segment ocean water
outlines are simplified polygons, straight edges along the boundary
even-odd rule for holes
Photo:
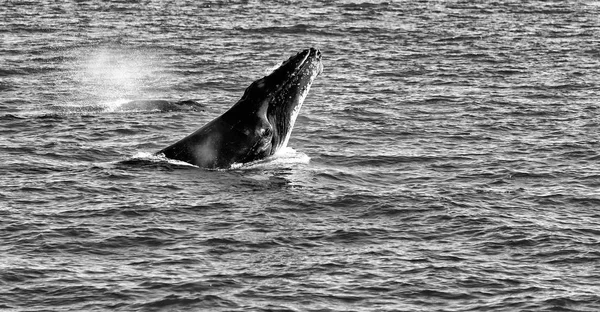
[[[0,311],[600,311],[600,1],[204,1],[50,1],[2,0],[0,12]],[[322,50],[324,70],[312,86],[285,152],[272,159],[224,170],[205,170],[152,155],[223,113],[240,98],[245,88],[291,55],[310,46]],[[142,99],[193,100],[196,104],[177,109],[153,106],[126,106],[125,102]]]

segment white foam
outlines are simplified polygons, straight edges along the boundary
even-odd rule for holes
[[[301,152],[298,152],[294,149],[290,147],[285,147],[276,152],[273,156],[276,160],[283,160],[284,162],[297,163],[306,164],[309,162],[310,158],[309,156]]]
[[[187,166],[194,167],[198,167],[194,165],[186,162],[168,158],[163,154],[155,154],[147,152],[139,152],[137,153],[130,158],[133,160],[140,160],[153,162],[160,163],[166,162],[170,164],[181,166]]]
[[[310,157],[304,153],[298,152],[292,148],[288,147],[281,149],[274,154],[270,157],[260,160],[248,163],[234,163],[231,167],[231,169],[265,169],[274,168],[289,167],[297,165],[307,165],[310,161]]]

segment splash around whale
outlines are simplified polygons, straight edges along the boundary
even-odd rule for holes
[[[269,75],[253,82],[245,91],[241,99],[223,114],[177,142],[159,151],[156,155],[163,155],[167,158],[181,161],[205,168],[213,168],[228,169],[235,164],[246,163],[260,160],[273,155],[287,146],[295,122],[304,101],[314,80],[322,71],[321,52],[317,49],[311,48],[300,52],[291,57]]]

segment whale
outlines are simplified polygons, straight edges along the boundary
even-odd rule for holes
[[[187,136],[157,152],[156,155],[188,163],[202,168],[215,169],[230,169],[232,165],[249,163],[270,157],[287,146],[299,112],[314,80],[323,70],[320,50],[313,48],[309,48],[292,55],[270,74],[251,83],[237,102],[221,115]]]

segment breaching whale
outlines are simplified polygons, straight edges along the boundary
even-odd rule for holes
[[[304,100],[315,78],[322,72],[321,53],[318,49],[311,48],[300,52],[291,57],[269,75],[255,81],[247,88],[239,101],[223,114],[189,135],[173,144],[159,151],[156,155],[163,155],[168,158],[186,162],[204,168],[230,168],[233,163],[247,163],[268,157],[287,146],[294,124]]]

